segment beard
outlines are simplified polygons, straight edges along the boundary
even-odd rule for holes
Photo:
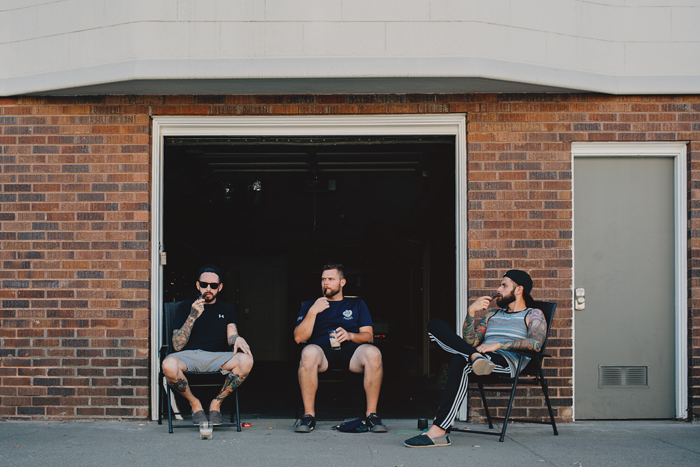
[[[322,295],[327,298],[331,298],[338,294],[340,292],[340,288],[334,289],[330,287],[326,288],[322,288]]]
[[[507,307],[510,303],[514,302],[516,299],[512,291],[509,295],[503,296],[497,299],[496,303],[499,308],[503,308]]]
[[[216,297],[216,294],[215,294],[211,292],[206,292],[201,296],[204,298],[205,302],[205,304],[211,303]]]

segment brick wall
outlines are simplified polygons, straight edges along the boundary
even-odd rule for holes
[[[149,120],[146,107],[110,105],[105,99],[36,99],[0,99],[0,161],[2,165],[0,201],[1,241],[1,354],[0,416],[7,418],[145,418],[148,412],[149,274]]]
[[[700,96],[622,97],[574,94],[480,94],[474,95],[262,96],[174,96],[59,98],[0,98],[0,241],[1,275],[0,417],[6,419],[33,418],[144,418],[148,416],[149,283],[150,115],[266,115],[389,114],[468,112],[470,292],[493,291],[504,269],[521,268],[531,270],[538,298],[554,300],[559,304],[548,350],[554,355],[547,368],[559,420],[572,420],[572,334],[571,285],[572,270],[571,141],[689,141],[689,343],[691,384],[696,406],[700,401]],[[538,399],[520,399],[515,415],[545,415]],[[473,414],[479,416],[478,401],[474,401]]]
[[[584,95],[502,94],[472,96],[481,101],[479,111],[468,115],[470,291],[493,291],[500,279],[498,273],[511,268],[531,270],[537,297],[557,300],[558,306],[547,351],[555,357],[547,361],[547,375],[554,394],[553,405],[559,406],[558,417],[571,420],[573,396],[572,381],[572,173],[571,142],[626,141],[690,141],[688,158],[689,298],[689,340],[691,385],[695,395],[695,405],[700,404],[700,325],[698,265],[698,215],[700,136],[700,96],[684,97],[622,97]],[[546,409],[540,400],[519,399],[514,417],[537,414],[546,418]],[[539,393],[539,389],[522,389],[521,393]],[[473,406],[480,407],[480,401],[474,397]],[[480,410],[472,410],[473,414],[480,416]]]

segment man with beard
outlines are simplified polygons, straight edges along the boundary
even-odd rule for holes
[[[223,400],[246,379],[253,366],[253,357],[248,343],[238,335],[236,324],[236,311],[233,305],[217,299],[217,294],[222,290],[221,275],[219,268],[213,265],[206,265],[200,269],[196,286],[200,294],[198,300],[182,302],[176,312],[173,324],[174,330],[172,341],[175,352],[164,359],[163,368],[167,380],[171,387],[186,398],[191,405],[194,425],[198,425],[208,420],[201,403],[193,394],[184,373],[188,371],[193,372],[207,372],[220,371],[227,376],[219,394],[211,402],[209,408],[209,420],[212,425],[222,425],[223,419],[220,409]]]
[[[294,336],[296,343],[308,342],[302,351],[298,373],[305,413],[295,426],[295,432],[307,433],[315,429],[315,397],[318,386],[318,373],[326,371],[330,368],[341,368],[356,373],[364,373],[364,387],[366,394],[366,422],[371,432],[387,432],[386,428],[376,413],[383,373],[382,356],[378,348],[368,342],[373,340],[373,324],[366,304],[360,299],[343,297],[343,288],[346,283],[344,269],[341,264],[332,263],[324,265],[321,279],[322,295],[319,299],[303,302],[297,321]],[[332,348],[328,337],[331,331],[335,331],[334,338],[341,346]]]
[[[519,270],[510,270],[504,275],[495,297],[486,296],[476,299],[469,308],[463,327],[463,339],[456,335],[443,320],[432,320],[428,325],[429,337],[447,352],[453,354],[448,376],[442,399],[432,426],[427,432],[406,440],[405,445],[409,447],[430,447],[447,446],[451,444],[446,432],[453,422],[459,408],[467,393],[468,376],[472,371],[478,375],[487,375],[493,372],[507,374],[513,377],[517,369],[518,355],[508,350],[517,349],[539,351],[546,337],[547,325],[542,311],[533,307],[534,301],[530,295],[533,285],[532,279],[526,272]],[[495,298],[499,309],[488,311],[475,329],[474,322],[475,313],[486,310],[489,304]]]

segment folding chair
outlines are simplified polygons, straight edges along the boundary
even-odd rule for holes
[[[495,435],[500,436],[499,441],[503,442],[509,421],[545,424],[551,424],[555,437],[558,433],[553,412],[548,393],[548,385],[542,369],[543,358],[551,356],[544,353],[551,326],[554,313],[557,303],[537,301],[534,307],[540,309],[544,314],[547,324],[547,332],[545,340],[539,352],[535,352],[523,350],[512,350],[519,354],[518,369],[514,377],[493,374],[486,376],[470,375],[470,382],[476,382],[478,387],[469,387],[467,391],[479,391],[481,396],[485,413],[490,429],[493,429],[493,421],[504,421],[500,432],[461,429],[452,427],[449,431]],[[516,391],[519,384],[532,385],[540,385],[544,395],[550,418],[550,422],[538,420],[510,418]],[[491,417],[485,394],[486,390],[500,392],[510,392],[510,400],[504,417]],[[485,389],[483,385],[510,385],[510,388],[503,388]],[[525,368],[521,367],[526,357],[531,357]]]
[[[160,365],[159,382],[160,392],[159,419],[158,423],[162,424],[164,412],[167,411],[168,417],[169,433],[173,433],[173,428],[196,428],[198,425],[190,424],[182,424],[174,425],[173,422],[174,411],[172,405],[172,391],[169,385],[165,384],[168,387],[165,390],[163,383],[165,376],[162,367],[163,360],[172,353],[175,353],[172,343],[173,330],[173,323],[178,307],[183,302],[169,302],[164,304],[164,327],[163,344],[160,349]],[[185,372],[190,388],[211,387],[221,387],[225,381],[225,377],[220,371],[203,373]],[[231,414],[230,423],[222,424],[221,427],[227,427],[236,426],[238,433],[241,429],[238,395],[238,388],[236,388],[233,394],[228,397],[234,396],[235,412],[232,408]]]

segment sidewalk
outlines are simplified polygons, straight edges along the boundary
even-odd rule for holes
[[[293,419],[243,419],[253,424],[238,434],[234,428],[216,429],[212,441],[200,441],[197,429],[176,429],[172,435],[167,432],[167,424],[159,425],[155,422],[0,422],[0,466],[44,467],[81,466],[194,466],[215,465],[296,467],[307,466],[403,466],[568,466],[700,466],[700,425],[670,421],[582,422],[559,425],[559,436],[553,436],[550,426],[509,424],[506,441],[500,444],[496,436],[453,433],[451,447],[423,449],[404,448],[403,440],[417,433],[415,420],[384,420],[390,431],[385,434],[349,434],[332,431],[330,422],[321,422],[311,434],[297,434],[292,431]]]

